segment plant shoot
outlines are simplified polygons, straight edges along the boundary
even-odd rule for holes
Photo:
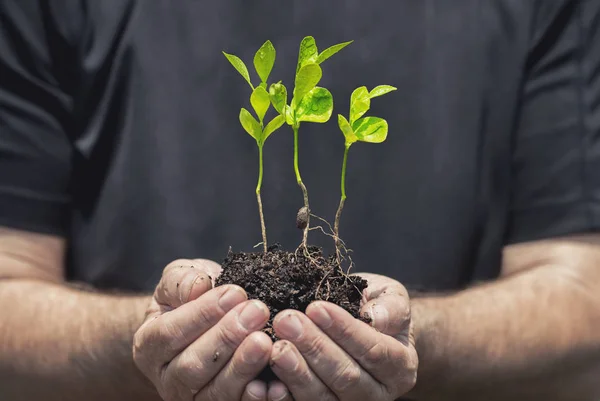
[[[251,81],[247,67],[241,59],[231,54],[223,53],[228,60],[233,66],[242,76],[250,86],[252,90],[250,98],[250,103],[256,115],[256,119],[246,108],[241,108],[239,119],[242,126],[247,133],[255,139],[258,147],[259,159],[259,167],[258,180],[256,188],[256,196],[258,205],[261,228],[263,249],[266,254],[268,247],[265,222],[261,197],[261,191],[263,175],[263,146],[268,137],[285,123],[285,117],[280,114],[275,117],[265,126],[265,116],[271,104],[270,96],[266,89],[268,79],[274,65],[276,54],[275,48],[270,41],[266,41],[259,49],[256,53],[253,61],[256,72],[261,81],[259,85],[255,87]]]
[[[388,131],[388,125],[387,121],[379,117],[363,116],[370,108],[371,99],[388,93],[397,89],[388,85],[379,85],[369,92],[365,86],[360,87],[354,90],[351,96],[349,119],[346,119],[342,114],[338,115],[338,125],[345,138],[343,161],[342,160],[341,182],[340,186],[341,192],[341,196],[334,223],[334,235],[337,260],[339,266],[341,263],[341,255],[340,246],[339,227],[341,215],[346,198],[345,180],[348,154],[351,145],[357,141],[371,143],[380,143],[386,140]]]
[[[300,124],[304,122],[325,123],[330,119],[333,109],[333,97],[327,89],[317,86],[322,77],[322,70],[320,64],[353,42],[346,42],[334,45],[319,53],[315,40],[311,35],[301,40],[295,78],[295,83],[291,102],[288,106],[288,95],[286,87],[280,82],[270,86],[269,93],[271,101],[275,109],[285,118],[285,122],[292,127],[294,135],[294,170],[297,182],[302,191],[304,203],[297,216],[297,227],[303,230],[302,246],[307,250],[307,241],[309,226],[310,209],[307,189],[302,180],[298,164],[298,139]]]

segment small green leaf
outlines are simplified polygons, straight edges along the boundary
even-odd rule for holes
[[[338,114],[338,124],[341,130],[345,137],[346,143],[351,144],[357,141],[358,140],[352,128],[344,116],[340,114],[339,116]]]
[[[359,141],[373,143],[382,143],[387,137],[388,129],[388,125],[387,121],[381,118],[368,116],[360,119],[354,122],[352,125],[354,132]]]
[[[305,65],[309,63],[314,63],[318,56],[318,49],[314,37],[308,36],[301,41],[299,51],[298,61],[297,68],[297,72]]]
[[[328,48],[319,54],[316,61],[317,64],[320,64],[353,42],[354,41],[347,41],[349,42],[340,43],[332,46]]]
[[[265,128],[265,129],[262,135],[262,141],[264,142],[271,134],[282,126],[285,122],[285,117],[282,115],[278,115],[271,120]]]
[[[390,92],[397,90],[397,88],[392,86],[386,85],[381,85],[376,87],[368,94],[371,99],[376,97],[381,96]]]
[[[250,79],[248,70],[246,66],[242,60],[238,57],[234,55],[223,52],[223,53],[228,60],[232,65],[242,76],[248,83],[253,90],[254,88]]]
[[[271,101],[274,107],[279,114],[284,114],[284,109],[287,103],[287,89],[283,84],[279,83],[275,83],[270,86],[269,93]]]
[[[251,104],[257,115],[261,124],[267,111],[270,106],[270,97],[266,90],[261,86],[257,86],[254,90],[251,95],[250,100]]]
[[[369,110],[370,106],[370,96],[368,91],[366,87],[362,86],[354,90],[351,96],[350,111],[350,124],[352,124]]]
[[[316,86],[322,77],[322,71],[318,64],[310,63],[300,68],[300,69],[296,75],[294,92],[293,93],[292,107],[295,108],[297,104],[301,102],[304,96]]]
[[[333,109],[333,98],[331,94],[327,89],[320,87],[315,87],[309,92],[308,92],[297,107],[295,116],[297,122],[311,122],[322,123],[326,122],[330,119]]]
[[[249,111],[244,108],[242,108],[240,112],[239,119],[243,128],[244,128],[246,132],[252,136],[257,142],[261,140],[262,130],[258,121],[251,115]]]
[[[276,51],[272,43],[268,39],[259,49],[256,53],[254,57],[254,65],[257,73],[263,83],[266,83],[271,72],[275,61],[276,55]]]
[[[292,108],[286,105],[285,108],[285,115],[286,123],[291,126],[295,125],[295,119],[294,112]]]

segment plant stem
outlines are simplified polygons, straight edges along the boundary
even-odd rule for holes
[[[261,229],[263,242],[263,247],[264,253],[267,253],[267,242],[266,229],[263,211],[263,207],[260,192],[262,184],[263,174],[263,145],[259,143],[258,149],[259,147],[259,174],[258,181],[256,189],[256,194],[258,205],[261,225]]]
[[[296,176],[297,182],[301,189],[303,194],[304,202],[304,206],[307,210],[308,217],[306,226],[303,232],[303,239],[302,244],[305,249],[307,248],[307,240],[309,228],[310,214],[310,210],[309,206],[308,195],[306,187],[302,181],[298,165],[298,138],[299,124],[293,124],[294,138],[294,169]]]
[[[345,201],[346,197],[345,185],[345,181],[347,162],[348,155],[350,144],[346,142],[345,149],[343,159],[341,177],[341,196],[339,205],[336,214],[334,224],[334,236],[336,252],[338,263],[341,263],[340,248],[339,226],[341,215]]]

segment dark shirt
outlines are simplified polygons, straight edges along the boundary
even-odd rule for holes
[[[261,239],[255,193],[258,164],[256,144],[238,124],[239,109],[248,106],[250,88],[221,55],[222,49],[240,56],[250,67],[255,50],[269,38],[278,50],[272,80],[283,80],[291,89],[300,39],[313,34],[320,49],[342,41],[355,40],[353,44],[323,64],[323,85],[333,91],[335,115],[328,124],[303,124],[300,133],[300,169],[309,193],[313,212],[331,221],[338,204],[343,137],[337,126],[336,113],[347,114],[350,94],[357,86],[395,85],[399,90],[373,101],[370,114],[388,119],[390,131],[384,144],[354,144],[349,155],[346,206],[342,217],[341,236],[354,251],[355,271],[370,271],[388,275],[410,286],[442,291],[497,277],[505,244],[597,230],[600,225],[600,1],[508,0],[330,1],[316,0],[256,1],[153,0],[1,0],[0,5],[0,225],[68,238],[68,278],[107,288],[150,291],[159,279],[163,267],[174,258],[223,258],[229,249],[250,251]],[[294,217],[303,200],[293,173],[292,130],[286,125],[265,144],[265,173],[262,193],[269,239],[293,250],[301,240]],[[313,230],[309,240],[332,250],[331,239]]]

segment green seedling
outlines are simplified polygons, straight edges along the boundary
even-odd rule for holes
[[[334,223],[334,235],[338,264],[341,264],[340,249],[339,224],[346,197],[346,192],[345,183],[348,154],[350,147],[356,142],[380,143],[386,140],[388,131],[388,124],[386,120],[378,117],[369,116],[363,117],[366,112],[370,109],[370,103],[373,98],[383,95],[398,89],[388,85],[382,85],[376,87],[369,92],[365,85],[354,90],[351,96],[349,119],[347,119],[342,115],[338,115],[338,125],[345,138],[344,152],[341,175],[341,196]]]
[[[259,169],[258,180],[256,188],[256,195],[260,217],[263,249],[266,254],[268,248],[267,241],[266,228],[261,197],[261,189],[263,177],[263,146],[268,137],[285,123],[285,117],[280,114],[275,117],[265,126],[265,116],[271,104],[270,96],[266,89],[268,79],[274,65],[276,54],[275,48],[270,41],[266,41],[259,49],[254,56],[254,67],[261,81],[259,85],[255,87],[251,81],[247,67],[241,59],[234,55],[223,52],[225,56],[233,66],[242,76],[253,90],[250,97],[250,103],[256,114],[256,119],[246,108],[241,108],[239,119],[242,126],[247,133],[255,139],[258,146],[259,160]]]
[[[293,128],[294,138],[294,170],[297,182],[303,192],[304,206],[300,210],[297,217],[297,227],[303,230],[302,246],[307,250],[307,240],[309,228],[310,212],[308,193],[300,174],[298,163],[298,135],[301,122],[325,123],[330,119],[333,109],[333,98],[330,92],[325,88],[317,86],[322,77],[322,70],[320,64],[353,42],[346,42],[334,45],[319,53],[314,37],[308,36],[301,41],[295,79],[295,84],[291,101],[288,106],[288,93],[286,87],[280,82],[271,85],[269,89],[270,99],[275,109],[285,118],[285,122]]]

